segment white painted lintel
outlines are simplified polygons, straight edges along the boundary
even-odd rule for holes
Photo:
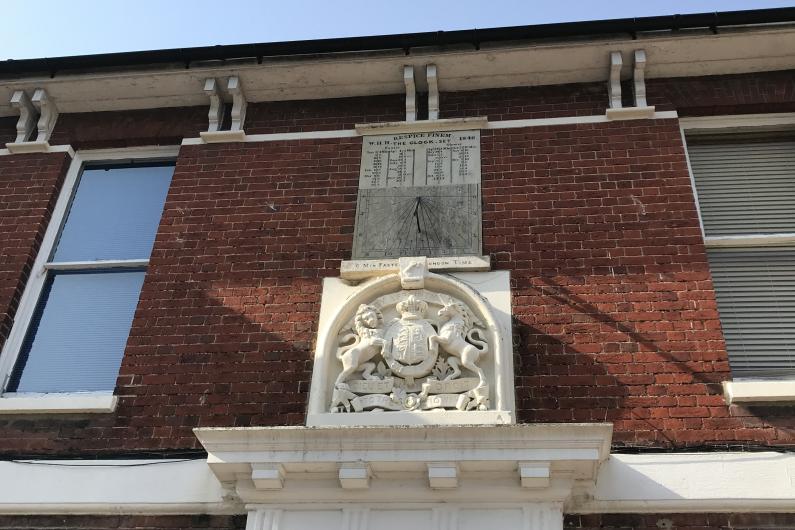
[[[9,414],[36,414],[59,413],[109,413],[115,410],[118,398],[110,393],[87,393],[6,393],[0,396],[0,415]]]
[[[6,155],[19,154],[42,153],[66,153],[73,158],[75,154],[73,148],[69,145],[51,145],[47,142],[29,141],[31,142],[13,142],[7,143],[5,149],[0,149],[0,156]]]
[[[725,398],[728,404],[737,403],[790,403],[795,402],[795,380],[750,380],[744,381],[726,381],[722,383],[724,391]],[[793,468],[793,473],[795,476],[795,468]]]

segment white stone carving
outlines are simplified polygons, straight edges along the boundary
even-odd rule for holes
[[[486,308],[482,305],[476,309],[456,296],[455,289],[447,288],[441,292],[429,289],[428,281],[438,280],[443,277],[427,272],[424,257],[401,260],[401,273],[377,279],[395,284],[395,289],[359,304],[352,319],[342,325],[335,334],[337,366],[342,365],[333,383],[328,410],[333,413],[399,412],[490,411],[492,380],[478,363],[494,351],[497,339],[493,325],[486,324],[481,316]],[[454,280],[453,285],[464,291],[464,286]],[[339,309],[344,314],[346,310],[344,306]]]
[[[398,261],[402,288],[407,290],[414,289],[422,289],[424,286],[424,279],[428,269],[428,258],[424,257],[400,258]]]
[[[458,277],[474,283],[469,284],[450,274],[437,274],[424,270],[420,260],[404,260],[409,264],[400,271],[374,277],[358,285],[335,278],[325,279],[307,425],[385,425],[513,423],[513,384],[509,274],[505,272],[457,273]],[[422,288],[403,288],[419,286],[406,280],[412,275],[422,280]],[[472,285],[484,290],[479,293]]]
[[[231,124],[230,131],[243,131],[246,113],[247,103],[245,96],[243,92],[241,82],[239,76],[232,76],[227,79],[227,91],[232,95],[233,105],[231,111]]]
[[[476,319],[465,305],[451,298],[446,301],[444,306],[438,311],[438,315],[442,322],[438,334],[430,338],[431,344],[438,344],[451,355],[447,361],[453,371],[445,377],[445,381],[459,378],[461,374],[461,366],[478,375],[478,385],[468,394],[476,401],[467,408],[475,406],[480,410],[486,410],[488,402],[488,387],[483,370],[476,364],[479,358],[488,352],[488,345],[486,341],[475,339],[474,334],[483,328],[483,324]]]
[[[435,120],[439,119],[439,115],[440,105],[439,101],[438,78],[437,67],[433,64],[426,65],[426,77],[428,85],[428,120]]]
[[[17,136],[14,143],[20,143],[28,141],[32,134],[37,118],[37,112],[27,94],[23,90],[18,90],[14,92],[10,101],[11,106],[19,110],[20,116],[16,126]]]
[[[647,107],[645,80],[646,55],[644,50],[634,50],[634,62],[633,81],[635,105],[637,107]]]
[[[350,375],[357,371],[362,371],[365,380],[377,378],[371,374],[375,368],[375,364],[368,361],[382,350],[386,343],[383,337],[383,317],[380,311],[372,306],[363,304],[359,306],[353,324],[354,333],[346,335],[342,340],[343,342],[353,339],[353,343],[343,347],[338,351],[337,356],[344,368],[335,381],[335,387],[340,388]]]
[[[52,133],[59,114],[56,104],[48,95],[45,89],[39,88],[34,91],[31,101],[34,106],[39,111],[39,119],[37,124],[38,134],[35,141],[41,143],[48,141]]]
[[[609,108],[622,108],[622,101],[621,80],[620,80],[622,65],[622,55],[620,51],[614,51],[610,53],[610,69],[608,86],[609,94]]]
[[[208,132],[221,131],[224,109],[224,103],[219,84],[214,78],[209,78],[205,80],[204,91],[208,96],[210,100],[210,106],[208,114]]]
[[[406,94],[406,121],[411,122],[416,121],[417,117],[416,104],[416,91],[414,75],[414,66],[406,65],[403,69],[403,78]]]

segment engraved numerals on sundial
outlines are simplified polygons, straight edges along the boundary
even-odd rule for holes
[[[443,132],[372,136],[364,138],[353,252],[353,259],[371,259],[406,256],[428,256],[481,255],[480,131],[475,131]]]

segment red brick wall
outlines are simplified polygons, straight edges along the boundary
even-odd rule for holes
[[[405,97],[401,95],[386,95],[386,96],[342,98],[327,100],[278,101],[249,104],[247,108],[245,128],[247,134],[260,134],[298,132],[318,130],[352,129],[355,124],[405,120]]]
[[[654,79],[647,80],[647,98],[649,105],[655,105],[658,110],[677,110],[680,116],[696,116],[780,112],[795,112],[795,70],[732,75],[682,78]]]
[[[604,114],[608,101],[606,83],[583,83],[579,84],[521,87],[461,92],[444,92],[440,94],[440,118],[459,118],[477,116],[487,116],[491,121],[521,119],[534,119]]]
[[[496,268],[512,270],[518,417],[525,422],[570,421],[614,421],[616,445],[654,447],[748,444],[793,444],[795,429],[791,408],[726,408],[718,383],[730,377],[678,127],[675,120],[656,120],[483,131],[484,252],[491,254]],[[192,427],[303,424],[322,278],[338,274],[339,261],[350,256],[361,140],[351,139],[187,146],[182,148],[116,389],[120,401],[116,414],[0,417],[0,450],[8,454],[70,453],[197,449]],[[100,133],[102,123],[126,123],[126,133],[140,143],[176,143],[180,134],[195,136],[206,109],[138,113],[148,119],[134,119],[122,112],[72,116],[60,125],[62,143],[72,134],[84,147],[124,141],[124,132]],[[252,122],[271,132],[311,126],[339,128],[377,116],[398,115],[398,104],[391,100],[351,118],[356,105],[343,112],[318,106],[292,119],[287,104],[273,104]],[[515,89],[459,96],[468,113],[504,118],[527,117],[520,100],[526,97],[528,109],[539,90]],[[36,156],[0,158],[0,163],[17,167]],[[18,297],[19,280],[12,280],[9,300]],[[30,243],[22,253],[30,260],[36,246]],[[501,110],[493,98],[500,94],[507,98]],[[597,97],[595,88],[582,96],[584,100]],[[13,182],[28,182],[14,172]]]
[[[71,158],[65,153],[0,156],[0,348],[6,340],[23,291],[49,220],[69,162]]]
[[[779,513],[688,513],[684,514],[609,514],[565,515],[563,528],[573,530],[713,530],[753,530],[774,529],[778,530],[795,529],[795,514]],[[150,529],[197,530],[201,529],[238,530],[245,528],[246,515],[159,515],[155,516],[135,515],[2,515],[0,519],[0,530],[28,529],[33,530],[106,529],[129,530]]]
[[[208,107],[198,106],[197,107],[167,108],[90,113],[60,114],[50,141],[50,145],[69,144],[75,149],[118,148],[146,145],[179,145],[184,137],[198,137],[200,131],[207,130],[208,118]]]
[[[564,519],[564,528],[572,530],[578,529],[587,530],[729,530],[795,529],[795,513],[710,513],[706,514],[692,513],[684,514],[608,514],[566,515]]]
[[[0,148],[4,148],[6,143],[13,142],[16,138],[16,124],[18,120],[18,117],[2,117],[0,120]]]
[[[159,515],[155,516],[137,515],[109,515],[105,516],[87,515],[0,515],[0,529],[7,530],[27,529],[34,530],[66,530],[75,529],[86,530],[90,529],[105,530],[109,529],[126,530],[161,530],[165,528],[172,530],[240,530],[245,529],[246,515]]]

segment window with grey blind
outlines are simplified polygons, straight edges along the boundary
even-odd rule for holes
[[[85,168],[80,175],[67,216],[46,266],[47,277],[8,385],[7,391],[46,393],[60,392],[111,391],[114,387],[173,171],[173,164],[150,163],[146,165],[120,165]]]
[[[703,224],[709,262],[715,288],[719,312],[733,374],[737,377],[795,377],[795,236],[795,138],[745,137],[723,135],[709,138],[688,139],[688,151]]]

